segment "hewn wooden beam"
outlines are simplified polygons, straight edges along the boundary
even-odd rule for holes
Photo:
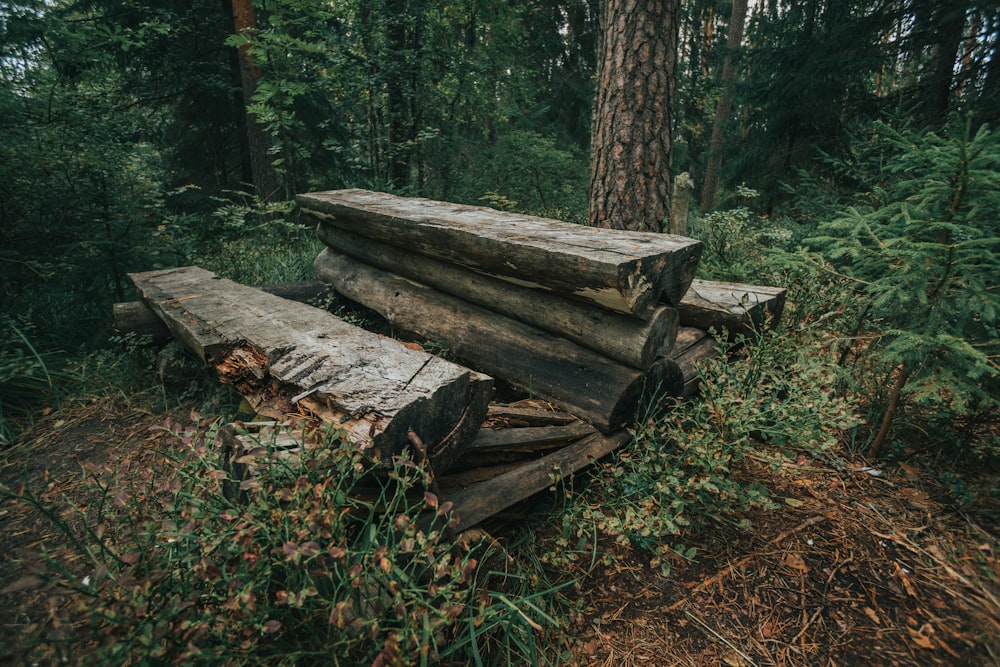
[[[407,431],[413,430],[425,444],[434,467],[443,469],[456,459],[478,431],[485,416],[492,391],[492,378],[354,326],[327,312],[224,279],[196,266],[177,269],[130,274],[143,299],[169,327],[174,337],[212,368],[222,381],[234,386],[259,413],[278,418],[288,413],[305,412],[342,429],[352,441],[370,449],[373,458],[387,459],[411,446]]]
[[[314,265],[317,277],[329,283],[341,294],[378,312],[394,325],[445,345],[463,362],[555,404],[606,432],[620,428],[630,420],[641,397],[657,392],[678,395],[682,390],[682,377],[676,363],[666,359],[658,361],[646,371],[631,368],[566,340],[412,281],[373,267],[327,249],[320,254]]]
[[[669,304],[678,303],[693,278],[702,250],[701,241],[672,235],[601,229],[484,208],[357,190],[343,190],[302,194],[295,198],[302,210],[322,223],[429,256],[439,258],[512,283],[555,292],[621,312],[648,319],[661,298]]]
[[[141,301],[114,303],[112,307],[113,326],[116,333],[123,335],[131,333],[141,336],[149,336],[155,344],[162,344],[168,341],[171,336],[169,329],[151,308]],[[304,303],[321,297],[329,289],[324,282],[315,281],[298,281],[269,284],[258,286],[261,290],[281,297]]]
[[[720,331],[724,328],[732,335],[747,334],[764,326],[773,326],[780,320],[787,292],[784,288],[702,280],[695,279],[677,307],[681,326],[707,330],[713,328]]]

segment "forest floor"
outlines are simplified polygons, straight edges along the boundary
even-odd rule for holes
[[[598,547],[614,553],[613,564],[575,573],[579,581],[567,590],[581,612],[570,615],[565,628],[576,664],[617,666],[696,665],[754,666],[761,665],[1000,665],[1000,538],[997,508],[981,505],[962,513],[935,501],[935,475],[913,466],[890,465],[876,472],[859,461],[805,456],[778,467],[751,459],[737,474],[767,484],[780,509],[753,512],[753,531],[718,526],[687,539],[699,552],[693,563],[679,558],[666,578],[650,568],[640,553],[609,542]],[[134,474],[170,443],[163,426],[166,417],[96,401],[44,419],[15,446],[0,452],[0,481],[13,487],[21,482],[42,501],[72,522],[72,504],[86,502],[82,469],[114,462],[121,474]],[[72,595],[57,595],[32,575],[42,570],[40,552],[46,550],[82,577],[84,562],[48,517],[22,504],[3,499],[0,503],[0,664],[25,664],[28,649],[37,639],[59,641],[75,603]],[[543,523],[533,528],[543,544],[554,536],[554,528]],[[497,536],[505,529],[500,520],[486,525]]]

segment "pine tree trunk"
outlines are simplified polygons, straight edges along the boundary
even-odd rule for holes
[[[671,178],[670,162],[680,0],[606,0],[602,20],[602,45],[598,67],[598,84],[592,133],[592,144],[589,225],[598,227],[658,232],[669,210]]]
[[[716,110],[709,150],[709,160],[706,168],[700,202],[700,211],[709,211],[714,205],[722,161],[722,151],[725,145],[724,128],[730,117],[733,98],[732,83],[735,78],[735,69],[733,61],[733,52],[740,47],[743,38],[749,0],[734,0],[732,10],[727,40],[727,52],[725,56],[722,74],[722,88]]]
[[[957,0],[925,0],[917,6],[916,14],[917,34],[923,46],[930,48],[931,62],[925,73],[921,77],[921,95],[925,120],[930,127],[941,124],[947,115],[954,77],[956,61],[961,45],[965,23],[965,3]]]
[[[247,46],[239,48],[239,61],[245,113],[250,165],[255,193],[261,201],[269,201],[277,194],[278,186],[277,175],[269,156],[271,145],[270,137],[249,109],[260,78],[260,70],[250,57]],[[257,19],[252,0],[232,0],[234,28],[237,34],[252,33],[257,30]]]

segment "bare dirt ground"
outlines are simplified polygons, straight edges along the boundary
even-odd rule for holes
[[[570,573],[579,578],[574,590],[583,612],[566,621],[577,665],[722,665],[733,667],[760,665],[1000,665],[1000,551],[995,508],[984,506],[963,513],[946,508],[934,499],[932,475],[912,466],[887,466],[878,477],[862,470],[862,462],[803,457],[778,468],[752,460],[738,474],[766,482],[781,509],[755,513],[750,533],[720,526],[688,539],[699,551],[693,564],[678,558],[668,579],[649,569],[646,556],[610,543],[601,547],[615,551],[617,565]],[[34,494],[55,512],[52,517],[8,499],[0,499],[0,664],[25,664],[34,640],[61,638],[73,600],[43,584],[40,552],[47,551],[71,572],[83,568],[82,558],[51,518],[62,519],[79,529],[73,504],[88,502],[81,481],[84,467],[114,462],[123,476],[144,466],[169,440],[160,428],[166,416],[127,411],[125,407],[96,402],[44,420],[16,446],[0,452],[0,482]],[[536,529],[543,542],[552,530],[543,524]]]

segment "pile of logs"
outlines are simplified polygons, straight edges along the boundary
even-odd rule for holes
[[[483,208],[355,190],[301,194],[297,200],[302,212],[318,221],[317,234],[327,247],[313,264],[317,277],[346,297],[380,313],[395,326],[445,344],[461,362],[544,399],[609,433],[626,426],[642,397],[683,396],[696,389],[696,361],[717,352],[705,330],[711,327],[742,332],[780,315],[785,290],[693,280],[703,245],[694,239],[672,235],[599,229]]]
[[[694,280],[702,248],[699,241],[679,236],[598,229],[487,209],[357,190],[299,195],[301,211],[317,221],[317,232],[326,247],[314,261],[317,282],[251,288],[226,280],[196,266],[131,274],[143,302],[115,305],[114,316],[118,331],[145,333],[158,340],[175,339],[245,397],[257,413],[280,424],[288,418],[332,425],[383,466],[406,449],[429,465],[457,510],[455,526],[469,526],[550,485],[553,473],[565,477],[628,441],[625,429],[640,404],[693,394],[697,388],[697,362],[719,352],[709,328],[744,334],[779,319],[784,301],[783,289]],[[392,326],[445,346],[455,362],[360,328],[304,302],[320,295],[327,287],[381,314]],[[231,429],[225,456],[235,461],[243,448],[254,448],[278,430]],[[510,407],[492,404],[494,377],[524,391],[529,398]],[[285,455],[299,447],[293,442],[277,447]],[[228,466],[237,478],[246,473]]]

